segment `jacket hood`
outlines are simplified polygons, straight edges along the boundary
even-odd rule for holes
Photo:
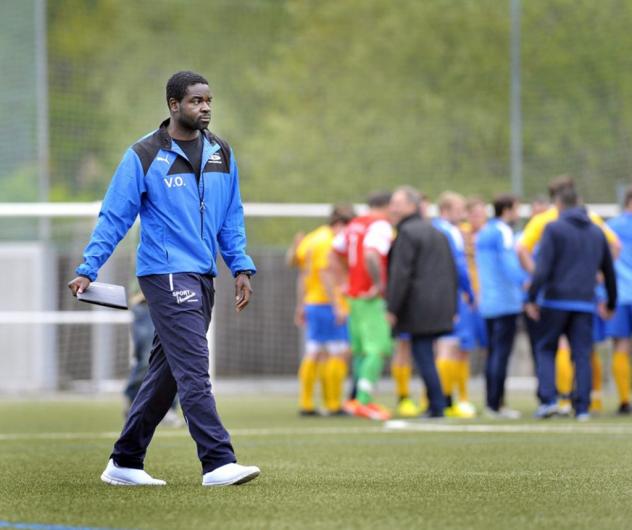
[[[561,213],[560,218],[572,223],[573,224],[579,226],[590,225],[592,222],[589,217],[586,208],[582,206],[567,209]]]

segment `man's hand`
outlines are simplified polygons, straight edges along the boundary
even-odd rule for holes
[[[373,284],[370,288],[359,296],[359,298],[366,299],[371,299],[379,297],[382,294],[383,290],[381,285],[379,285]]]
[[[598,305],[598,313],[600,317],[604,320],[610,320],[613,316],[614,312],[608,308],[605,302],[600,302]]]
[[[525,312],[529,318],[535,321],[539,321],[540,319],[540,309],[538,305],[534,303],[526,303],[524,307]]]
[[[235,279],[235,304],[236,312],[241,312],[248,304],[253,291],[250,283],[250,279],[248,275],[244,273],[239,273]]]
[[[397,319],[396,315],[390,312],[387,312],[386,314],[386,318],[391,328],[394,328],[395,327],[397,323]]]
[[[91,283],[90,279],[83,276],[78,276],[68,283],[68,286],[74,296],[77,296],[78,292],[80,294],[84,293]]]
[[[297,327],[301,327],[304,325],[305,321],[305,310],[304,305],[301,304],[296,306],[294,317],[294,322]]]

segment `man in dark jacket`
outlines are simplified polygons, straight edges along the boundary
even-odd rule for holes
[[[411,187],[401,187],[396,190],[391,199],[390,208],[392,219],[397,225],[397,237],[392,247],[389,259],[389,277],[387,293],[387,304],[389,320],[397,333],[409,333],[412,337],[412,352],[415,362],[427,388],[429,403],[428,417],[443,417],[445,401],[434,361],[433,342],[439,336],[452,331],[457,305],[457,272],[449,240],[428,221],[423,220],[419,214],[420,194]]]
[[[572,187],[559,192],[556,198],[556,205],[560,212],[560,218],[546,227],[540,244],[535,271],[528,295],[528,302],[525,309],[529,317],[540,322],[536,345],[537,371],[541,404],[536,413],[537,418],[547,418],[557,413],[555,379],[555,355],[560,335],[566,335],[570,343],[576,374],[576,393],[574,406],[577,420],[584,421],[589,419],[589,410],[592,375],[590,361],[593,339],[593,315],[597,306],[595,293],[598,271],[602,272],[607,294],[607,306],[600,305],[599,311],[602,318],[609,319],[616,305],[617,291],[613,262],[609,247],[603,232],[592,223],[584,207],[580,206],[577,193]]]

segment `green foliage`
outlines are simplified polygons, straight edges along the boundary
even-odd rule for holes
[[[179,69],[197,69],[209,77],[216,98],[213,129],[233,143],[240,163],[244,198],[250,201],[361,201],[370,190],[409,182],[434,196],[445,188],[488,196],[509,189],[509,3],[495,0],[398,0],[322,0],[316,3],[291,0],[190,2],[102,0],[59,0],[49,3],[49,42],[53,183],[58,197],[100,197],[124,148],[157,125],[166,115],[163,90],[167,76]],[[632,4],[618,0],[533,0],[523,3],[523,82],[525,195],[541,194],[545,181],[559,172],[577,174],[588,200],[614,201],[614,184],[629,177],[632,119],[626,103],[632,94],[631,44]]]

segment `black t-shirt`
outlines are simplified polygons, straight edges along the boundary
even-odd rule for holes
[[[202,154],[202,134],[200,133],[196,139],[190,140],[173,140],[178,144],[189,160],[192,166],[197,179],[199,180],[201,168],[200,169]]]

